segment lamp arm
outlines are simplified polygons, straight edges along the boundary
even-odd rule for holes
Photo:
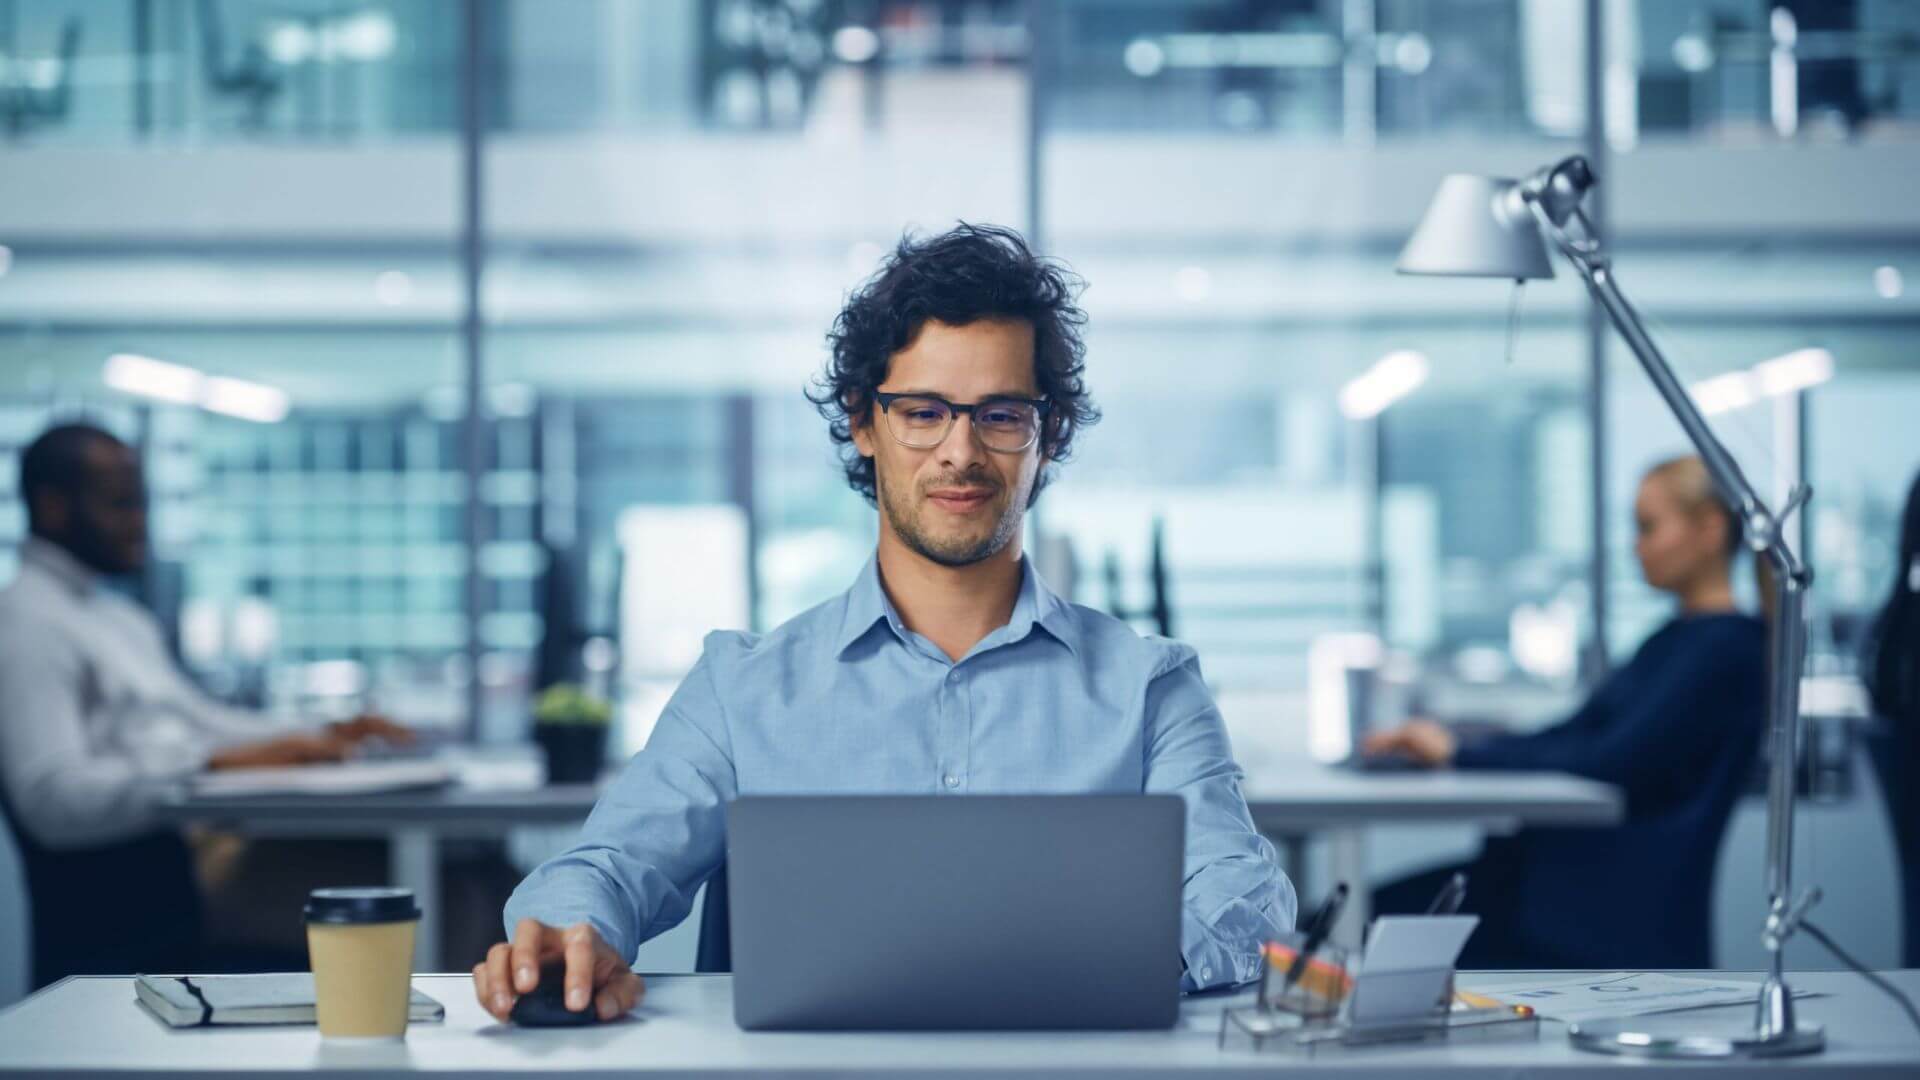
[[[1772,566],[1768,720],[1770,751],[1766,869],[1769,912],[1763,937],[1771,965],[1759,998],[1757,1028],[1763,1038],[1794,1030],[1792,995],[1784,980],[1784,945],[1815,896],[1796,904],[1791,896],[1794,778],[1799,742],[1799,694],[1805,647],[1804,598],[1812,577],[1788,544],[1783,521],[1806,502],[1808,489],[1798,486],[1777,515],[1771,510],[1712,431],[1616,282],[1607,254],[1577,203],[1594,180],[1583,159],[1571,158],[1531,176],[1517,188],[1540,227],[1575,267],[1700,455],[1717,488],[1743,518],[1750,547]]]
[[[1580,273],[1618,333],[1627,342],[1663,400],[1701,456],[1718,489],[1741,518],[1751,547],[1772,557],[1776,548],[1781,559],[1775,568],[1797,576],[1805,574],[1797,558],[1784,542],[1783,521],[1790,508],[1776,516],[1714,433],[1648,333],[1636,309],[1619,288],[1607,255],[1593,239],[1573,237],[1547,220],[1542,225]],[[1796,496],[1788,507],[1798,507],[1803,500]]]

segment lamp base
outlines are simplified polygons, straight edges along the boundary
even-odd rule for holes
[[[1569,1025],[1569,1038],[1573,1047],[1592,1052],[1657,1059],[1755,1059],[1821,1052],[1825,1047],[1824,1030],[1820,1025],[1799,1025],[1775,1034],[1761,1035],[1750,1015],[1717,1017],[1677,1013]]]

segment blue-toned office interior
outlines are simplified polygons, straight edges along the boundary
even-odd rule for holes
[[[1656,972],[1750,979],[1742,1021],[1779,951],[1825,1041],[1793,1060],[1815,1069],[1920,1070],[1920,1028],[1853,965],[1920,990],[1920,3],[1913,0],[0,0],[0,949],[0,1076],[257,1066],[225,1030],[171,1031],[135,975],[315,971],[331,914],[314,888],[404,887],[423,914],[399,956],[445,1018],[411,1017],[404,1056],[354,1064],[305,1025],[274,1029],[292,1069],[916,1070],[913,1043],[863,1042],[856,985],[819,1045],[745,1031],[826,982],[747,983],[772,930],[763,844],[800,852],[822,838],[722,834],[756,796],[1185,795],[1181,965],[1164,981],[1173,1043],[945,1035],[927,1051],[951,1072],[1254,1067],[1312,1060],[1280,1034],[1234,1043],[1235,1024],[1317,984],[1273,957],[1360,958],[1457,868],[1479,927],[1456,962],[1471,990],[1470,970]],[[520,915],[578,917],[625,966],[593,977],[615,1016],[593,1033],[523,1032],[492,1004]],[[907,521],[971,520],[1064,441],[1070,401],[1044,371],[1049,324],[1004,293],[1062,271],[1090,417],[972,556],[941,556]],[[49,909],[72,889],[105,911],[177,888],[181,906],[150,919],[200,944],[162,959],[78,947],[93,922]],[[1447,1047],[1436,1068],[1598,1068],[1560,1017],[1542,1005],[1523,1046]],[[1542,254],[1547,274],[1473,264],[1456,175],[1506,178],[1471,214]],[[866,385],[830,375],[868,302],[905,321]],[[1032,331],[1028,390],[940,374],[997,354],[1005,325]],[[99,477],[114,462],[141,517],[140,557],[115,564]],[[936,614],[990,580],[1006,601],[955,649]],[[890,903],[885,840],[855,875],[887,927],[935,921]],[[1000,271],[936,265],[963,256],[1021,270],[969,301],[902,296]],[[44,1034],[93,1022],[151,1049],[139,1062]],[[167,725],[180,709],[219,717],[214,750]],[[1014,861],[1066,818],[1003,833]],[[879,510],[848,477],[862,459],[879,471]],[[1134,910],[1100,890],[1083,903],[1120,925]],[[927,470],[985,494],[896,485]],[[1139,727],[1110,762],[1101,722]],[[958,852],[991,826],[957,815]],[[865,442],[835,442],[835,409]]]

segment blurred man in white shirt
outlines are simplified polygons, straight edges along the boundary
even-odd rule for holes
[[[24,851],[33,906],[36,985],[77,972],[178,969],[198,935],[198,907],[187,850],[175,831],[155,827],[154,808],[163,793],[199,770],[337,761],[364,738],[410,739],[409,732],[377,716],[301,730],[211,700],[177,669],[153,616],[105,586],[106,579],[139,572],[148,558],[146,492],[137,454],[97,426],[70,423],[45,431],[22,455],[20,488],[30,526],[17,578],[0,593],[0,800]]]

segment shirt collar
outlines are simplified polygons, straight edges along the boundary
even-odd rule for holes
[[[905,629],[881,585],[877,556],[869,559],[854,583],[843,596],[843,620],[836,642],[836,656],[843,656],[848,648],[864,636],[877,623],[883,620],[904,640]]]
[[[36,568],[76,595],[83,597],[92,593],[100,584],[100,576],[58,545],[38,536],[30,536],[21,544],[20,555],[22,565]]]
[[[987,636],[994,645],[1007,644],[1024,639],[1037,626],[1078,656],[1079,632],[1070,607],[1046,585],[1027,558],[1022,559],[1022,584],[1007,625]],[[906,641],[908,632],[882,586],[877,556],[870,558],[857,579],[844,596],[843,620],[835,643],[837,656],[844,657],[847,650],[883,620],[900,640]]]

